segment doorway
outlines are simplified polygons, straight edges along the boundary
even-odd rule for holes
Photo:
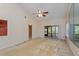
[[[46,26],[44,27],[45,31],[44,32],[44,36],[47,37],[58,38],[58,25],[54,25],[52,26]]]
[[[29,36],[29,40],[32,39],[32,25],[28,25],[29,34],[28,32]]]

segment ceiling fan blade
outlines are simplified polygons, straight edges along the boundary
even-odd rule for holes
[[[42,15],[45,17],[47,15]]]
[[[48,14],[48,12],[43,12],[43,14]]]
[[[47,14],[43,14],[44,17],[48,15]]]

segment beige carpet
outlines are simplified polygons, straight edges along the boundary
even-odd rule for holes
[[[69,47],[65,41],[61,40],[52,39],[38,38],[39,39],[34,39],[27,42],[19,46],[15,47],[14,48],[1,51],[0,55],[11,56],[52,56],[50,55],[55,56],[57,56],[55,55],[60,56],[69,56],[73,55]]]

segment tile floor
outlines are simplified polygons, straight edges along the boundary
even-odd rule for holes
[[[7,56],[73,56],[72,52],[67,44],[64,40],[53,39],[41,38],[36,38],[38,39],[34,39],[22,44],[23,45],[20,45],[11,49],[8,49],[1,51],[0,55]]]

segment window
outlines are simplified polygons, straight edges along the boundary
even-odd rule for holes
[[[79,26],[75,26],[75,30],[74,28],[75,33],[73,34],[79,34]]]
[[[74,35],[74,39],[79,39],[79,24],[75,24],[74,26],[74,30],[73,35]]]

